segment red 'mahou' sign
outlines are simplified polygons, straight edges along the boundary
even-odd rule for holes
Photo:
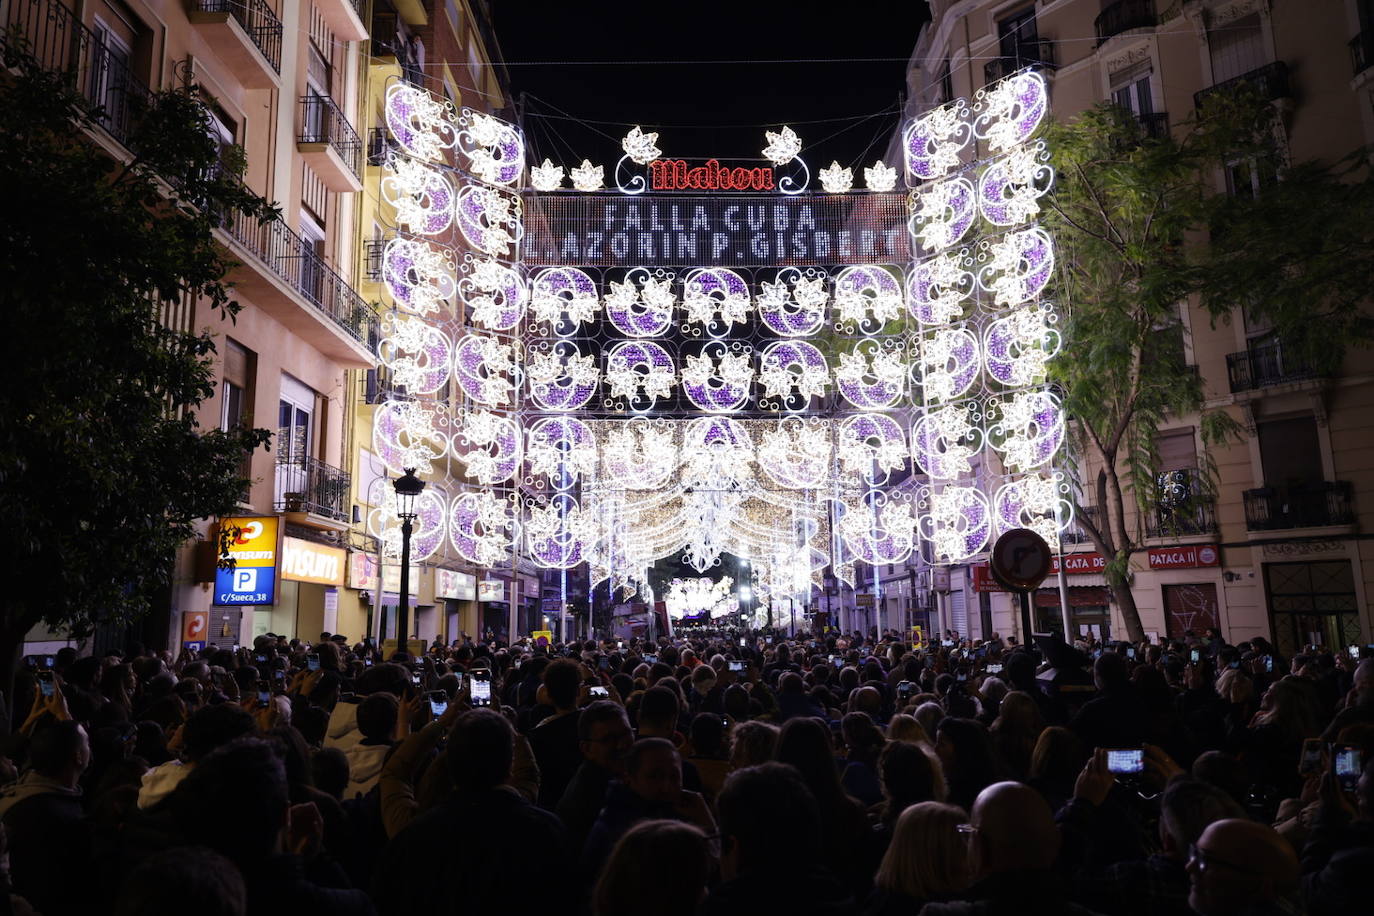
[[[658,191],[691,190],[722,190],[755,191],[771,190],[775,187],[773,169],[769,167],[724,167],[715,159],[710,159],[703,166],[691,167],[686,160],[674,160],[655,160],[649,164],[652,189]]]

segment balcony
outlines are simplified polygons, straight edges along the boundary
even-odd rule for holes
[[[1155,503],[1147,516],[1147,537],[1182,537],[1213,534],[1217,529],[1214,502],[1208,490],[1206,478],[1196,469],[1180,469],[1159,473],[1156,477]]]
[[[1245,491],[1243,495],[1247,529],[1251,531],[1261,531],[1351,525],[1355,522],[1351,484],[1344,481],[1321,481],[1313,483],[1286,487],[1267,487]]]
[[[1154,112],[1135,116],[1142,134],[1145,139],[1158,140],[1168,137],[1169,133],[1169,120],[1166,112]]]
[[[1014,54],[992,59],[985,64],[985,84],[1004,78],[1018,71],[1028,67],[1040,69],[1056,69],[1055,46],[1051,40],[1043,39],[1018,43]]]
[[[342,112],[329,96],[311,92],[300,99],[301,125],[297,148],[307,163],[330,190],[344,193],[361,191],[362,142]]]
[[[1095,29],[1099,46],[1114,36],[1130,30],[1142,28],[1152,28],[1158,25],[1153,0],[1120,0],[1103,9],[1095,20]]]
[[[1352,61],[1353,73],[1357,76],[1361,74],[1374,63],[1374,30],[1367,30],[1361,32],[1349,42]]]
[[[346,368],[366,368],[375,364],[369,341],[376,339],[377,314],[342,277],[333,271],[311,245],[280,221],[262,223],[238,211],[222,215],[218,230],[240,263],[229,273],[235,289],[249,295],[256,306]]]
[[[274,510],[278,512],[303,513],[328,522],[348,524],[349,520],[351,475],[312,457],[295,455],[287,456],[285,452],[279,452],[276,466]]]
[[[320,14],[336,38],[341,41],[362,41],[368,38],[368,30],[366,22],[366,0],[314,0],[314,7]]]
[[[89,104],[94,121],[118,144],[128,150],[136,116],[145,107],[151,96],[150,88],[116,55],[112,54],[100,37],[86,27],[64,6],[53,0],[13,0],[4,12],[4,26],[10,36],[25,41],[24,51],[44,69],[67,74]],[[0,34],[0,45],[5,43],[6,35]]]
[[[1207,98],[1216,93],[1232,91],[1246,86],[1264,101],[1275,101],[1292,97],[1287,65],[1285,61],[1276,61],[1267,65],[1199,91],[1194,94],[1195,106],[1201,109]]]
[[[392,138],[387,127],[374,127],[369,129],[367,144],[367,165],[373,167],[385,166],[389,152],[400,149]]]
[[[1320,378],[1324,374],[1305,359],[1284,351],[1280,343],[1269,343],[1227,355],[1227,369],[1231,393],[1239,393],[1279,385]]]
[[[400,67],[403,79],[419,87],[424,84],[423,70],[411,54],[405,39],[399,34],[390,34],[374,26],[374,35],[389,35],[385,38],[374,37],[371,43],[371,56],[381,63],[394,65]]]
[[[279,88],[283,29],[282,24],[270,7],[262,0],[191,0],[187,17],[218,56],[245,87],[251,89]]]

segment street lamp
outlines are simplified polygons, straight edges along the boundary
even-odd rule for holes
[[[426,484],[414,475],[415,468],[404,468],[405,474],[394,481],[397,504],[397,515],[402,521],[402,549],[400,574],[399,603],[397,615],[397,652],[407,651],[409,638],[408,604],[410,549],[413,521],[416,517],[415,505]]]

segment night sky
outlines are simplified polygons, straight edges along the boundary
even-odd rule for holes
[[[531,0],[495,0],[491,14],[516,96],[525,93],[524,121],[535,163],[546,157],[570,167],[587,158],[610,169],[621,154],[619,141],[634,123],[660,133],[658,144],[665,158],[756,160],[765,144],[764,128],[790,123],[804,141],[803,155],[815,172],[835,159],[858,170],[880,156],[897,123],[906,64],[929,9],[922,0],[828,4],[699,0],[668,2],[535,2]]]

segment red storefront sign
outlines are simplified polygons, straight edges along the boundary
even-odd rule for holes
[[[761,191],[774,189],[774,175],[772,167],[732,167],[722,166],[717,159],[710,159],[703,166],[692,167],[685,160],[655,160],[649,164],[652,189],[668,191],[683,190],[718,190]]]
[[[1065,574],[1069,576],[1101,574],[1105,572],[1106,562],[1099,552],[1069,554],[1064,556]],[[1008,591],[992,576],[989,564],[978,564],[972,567],[974,592],[1003,592]],[[1050,576],[1057,576],[1059,569],[1059,557],[1052,557]]]
[[[1148,561],[1151,569],[1173,569],[1211,567],[1219,565],[1219,551],[1218,546],[1211,544],[1150,548],[1148,552]]]

